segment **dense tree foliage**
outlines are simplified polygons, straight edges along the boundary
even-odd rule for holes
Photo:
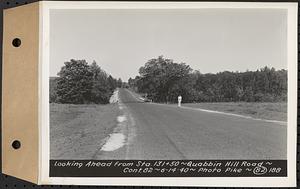
[[[56,89],[57,87],[57,77],[50,77],[49,88],[49,94],[50,92],[49,97],[49,101],[52,102],[56,102],[57,100],[57,93]]]
[[[129,86],[141,93],[146,93],[148,98],[149,98],[156,102],[176,102],[178,94],[183,97],[183,102],[229,102],[236,101],[259,102],[263,102],[286,101],[287,95],[287,70],[276,70],[272,68],[265,67],[257,71],[235,72],[226,71],[213,74],[203,74],[198,71],[193,71],[186,63],[175,63],[170,59],[166,59],[161,56],[157,58],[149,60],[146,64],[139,69],[139,76],[136,76],[133,80],[131,77],[128,81]]]
[[[59,77],[50,79],[50,102],[66,103],[79,104],[94,103],[99,104],[104,104],[109,103],[109,99],[112,94],[113,90],[117,87],[117,80],[115,79],[100,68],[95,61],[90,65],[84,60],[74,60],[72,59],[63,66],[58,74]],[[55,86],[52,85],[55,84]]]
[[[121,79],[120,77],[117,81],[117,87],[121,88],[123,84],[122,80]]]

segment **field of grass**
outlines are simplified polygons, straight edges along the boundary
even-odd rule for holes
[[[79,159],[92,159],[96,154],[98,149],[100,149],[104,140],[113,130],[117,123],[116,121],[119,111],[117,104],[99,105],[82,105],[60,104],[50,103],[50,159],[70,159],[74,158]]]
[[[250,102],[252,103],[242,102],[225,102],[223,103],[194,103],[196,104],[191,103],[183,104],[183,106],[212,110],[237,114],[248,116],[255,118],[283,121],[287,121],[287,103],[285,102],[271,103],[259,103]]]

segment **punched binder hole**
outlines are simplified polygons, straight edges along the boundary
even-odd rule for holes
[[[18,149],[22,146],[21,145],[20,141],[16,140],[14,140],[12,144],[12,146],[14,149]]]
[[[19,38],[15,38],[14,40],[13,38],[12,45],[15,47],[19,47],[21,44],[21,40]]]

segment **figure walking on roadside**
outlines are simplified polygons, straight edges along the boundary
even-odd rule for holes
[[[182,96],[180,94],[178,97],[178,107],[181,107]]]

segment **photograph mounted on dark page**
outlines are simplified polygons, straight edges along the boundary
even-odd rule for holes
[[[297,78],[297,3],[203,2],[60,2],[44,1],[39,3],[39,70],[38,74],[39,108],[38,120],[39,126],[39,184],[112,185],[147,186],[192,186],[215,187],[296,187]]]

